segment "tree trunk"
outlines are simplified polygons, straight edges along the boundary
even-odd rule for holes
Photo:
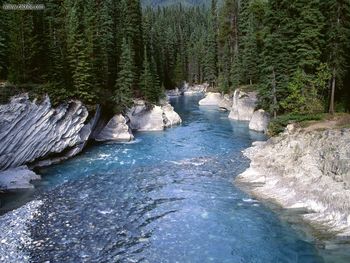
[[[272,80],[273,96],[273,111],[274,119],[278,118],[277,117],[277,105],[276,88],[276,76],[274,68],[273,67],[272,78],[273,76]]]
[[[334,103],[335,95],[336,79],[336,71],[334,67],[333,69],[332,81],[331,92],[330,101],[329,112],[330,114],[334,114]]]

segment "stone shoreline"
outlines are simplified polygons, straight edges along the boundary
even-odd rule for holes
[[[350,129],[318,131],[304,131],[291,126],[284,133],[265,142],[255,142],[252,147],[245,150],[243,154],[251,160],[250,168],[236,178],[235,183],[248,189],[251,194],[260,199],[271,201],[287,209],[296,209],[306,211],[299,216],[305,221],[322,233],[330,233],[338,238],[346,239],[350,238],[350,135]]]

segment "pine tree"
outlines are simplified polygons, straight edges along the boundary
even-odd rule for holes
[[[246,1],[241,3],[240,14],[239,26],[240,34],[240,56],[239,60],[241,64],[240,76],[241,80],[245,84],[249,84],[251,85],[258,80],[258,69],[259,59],[258,48],[257,35],[258,29],[257,23],[256,12],[260,12],[261,7],[259,1],[251,0],[253,1]]]
[[[9,79],[14,83],[27,83],[32,82],[32,78],[36,75],[37,68],[34,64],[34,60],[37,54],[38,48],[38,44],[37,37],[35,33],[34,22],[34,11],[26,11],[26,12],[18,10],[19,11],[12,11],[9,16],[9,28],[11,28],[9,35]]]
[[[176,87],[181,87],[182,83],[184,80],[183,67],[180,55],[179,53],[177,56],[175,67],[174,70],[174,83]]]
[[[8,60],[7,56],[8,52],[7,53],[8,39],[8,15],[6,11],[1,9],[0,10],[0,18],[1,16],[0,23],[0,79],[6,78],[5,77],[7,73]],[[0,0],[0,5],[2,5],[2,3]]]
[[[225,92],[229,91],[232,85],[232,80],[236,89],[240,80],[239,67],[239,52],[238,25],[239,5],[239,1],[235,0],[225,0],[221,9],[219,20],[219,32],[218,36],[219,48],[219,67],[220,89]]]
[[[209,25],[207,34],[206,49],[206,53],[204,65],[204,70],[205,80],[209,82],[212,86],[216,86],[218,72],[217,65],[218,54],[217,53],[218,49],[217,44],[217,12],[216,10],[217,2],[216,0],[212,0],[211,7],[211,13],[209,19]]]
[[[322,46],[323,44],[323,37],[324,17],[321,12],[321,5],[319,0],[298,0],[295,4],[296,8],[295,9],[299,14],[295,23],[297,24],[296,33],[297,31],[297,37],[291,42],[295,45],[296,51],[296,58],[298,62],[298,67],[302,69],[305,73],[309,73],[314,74],[317,68],[320,63]]]
[[[157,94],[154,94],[154,87],[153,78],[150,65],[147,54],[146,50],[145,52],[145,56],[143,64],[143,70],[140,77],[140,87],[143,94],[146,100],[152,102],[156,102],[157,98]]]
[[[116,105],[114,107],[117,112],[121,112],[131,105],[132,99],[131,101],[132,95],[132,89],[135,79],[133,61],[133,55],[130,46],[124,37],[122,47],[122,53],[119,66],[120,71],[118,73],[114,92],[113,101]]]
[[[350,65],[349,61],[350,45],[349,38],[350,40],[350,2],[346,0],[332,0],[324,2],[324,7],[326,18],[326,39],[327,43],[326,48],[326,60],[328,63],[332,74],[329,101],[329,113],[333,114],[335,110],[334,104],[336,89],[342,88],[347,67]]]
[[[124,16],[123,23],[123,36],[129,41],[131,46],[131,50],[133,54],[133,60],[135,80],[134,86],[137,86],[139,83],[139,76],[142,69],[143,63],[143,47],[144,47],[143,43],[142,22],[142,14],[140,0],[122,0],[122,12]]]
[[[296,37],[295,23],[290,16],[288,8],[290,5],[282,0],[270,0],[266,7],[266,12],[264,21],[265,27],[262,56],[263,58],[260,66],[261,78],[261,82],[259,86],[260,105],[271,113],[276,117],[281,108],[280,104],[283,99],[288,96],[287,85],[288,87],[288,78],[297,67],[295,56],[294,46],[290,44],[291,40]]]

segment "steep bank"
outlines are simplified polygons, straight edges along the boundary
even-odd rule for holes
[[[315,130],[311,131],[299,129],[289,126],[284,133],[265,142],[254,143],[252,147],[243,152],[251,161],[250,168],[236,178],[237,184],[248,183],[249,189],[258,198],[271,200],[287,208],[302,209],[308,212],[302,215],[303,219],[315,226],[320,230],[325,230],[333,232],[339,236],[345,236],[350,235],[350,129],[344,129],[320,131]]]
[[[45,97],[43,102],[31,101],[26,93],[12,98],[8,104],[0,105],[0,190],[11,190],[33,188],[29,181],[40,179],[40,176],[32,172],[28,168],[42,167],[58,163],[74,156],[81,152],[89,140],[125,142],[134,139],[131,129],[141,131],[162,130],[181,123],[181,119],[168,102],[162,102],[160,106],[150,105],[146,107],[146,102],[139,100],[128,112],[126,116],[116,115],[108,121],[110,116],[105,115],[98,105],[94,114],[88,122],[89,111],[80,101],[71,101],[67,103],[63,103],[56,108],[52,107],[49,97]]]
[[[62,104],[58,108],[53,108],[47,96],[40,104],[35,100],[31,102],[27,94],[13,97],[9,103],[4,105],[0,105],[0,171],[16,167],[39,160],[56,159],[54,155],[62,153],[62,156],[71,157],[80,152],[88,139],[91,132],[91,125],[87,125],[86,121],[89,114],[85,106],[80,101],[73,101]]]

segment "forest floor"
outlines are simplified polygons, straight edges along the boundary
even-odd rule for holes
[[[301,124],[302,128],[306,131],[314,131],[318,130],[335,129],[346,128],[350,128],[350,114],[346,113],[338,113],[334,115],[326,114],[324,119],[320,121],[310,121],[304,122]]]

